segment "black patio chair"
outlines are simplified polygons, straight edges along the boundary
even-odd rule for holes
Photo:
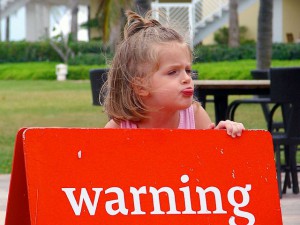
[[[270,75],[271,84],[270,91],[270,98],[272,102],[276,103],[273,107],[270,112],[268,124],[268,129],[272,134],[275,153],[278,184],[280,195],[286,192],[286,188],[292,183],[292,187],[293,193],[298,194],[299,192],[299,187],[297,173],[300,169],[297,165],[296,158],[297,149],[300,144],[300,67],[289,67],[287,68],[270,68]],[[273,118],[275,111],[281,107],[284,127],[284,132],[274,132]],[[281,164],[280,150],[284,150],[285,160],[285,164]],[[281,172],[285,172],[285,177],[282,192],[281,189]],[[284,148],[280,148],[280,146],[284,146]]]
[[[237,109],[240,105],[245,104],[259,104],[261,107],[265,121],[266,121],[267,124],[269,120],[270,110],[270,104],[272,103],[269,95],[256,95],[252,97],[254,98],[239,99],[232,101],[229,105],[227,111],[227,118],[230,120],[234,121],[234,116]],[[269,78],[269,70],[253,70],[252,72],[251,70],[252,77],[253,79],[260,80],[268,80]],[[278,131],[279,129],[283,128],[283,123],[281,122],[273,122],[273,129]]]
[[[105,69],[98,69],[90,70],[90,79],[92,94],[92,104],[97,106],[101,106],[103,102],[103,98],[100,94],[100,92],[103,86],[107,79],[107,74],[109,70],[104,68]]]

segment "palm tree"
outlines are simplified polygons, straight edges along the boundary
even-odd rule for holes
[[[79,0],[71,0],[70,5],[71,3],[71,33],[71,37],[72,41],[75,41],[75,43],[78,39],[78,25],[77,21],[78,15],[78,8]]]
[[[125,8],[129,8],[131,4],[131,0],[99,0],[99,4],[97,9],[96,16],[98,23],[99,29],[101,30],[102,36],[102,40],[105,46],[107,45],[109,41],[112,43],[116,42],[117,36],[119,36],[120,32],[115,32],[120,29],[122,23],[122,14]],[[112,33],[118,33],[112,36],[110,36],[112,30]]]
[[[257,38],[256,57],[256,69],[259,70],[266,70],[270,68],[272,55],[272,29],[273,7],[273,0],[260,0],[259,14],[258,21],[258,34]]]
[[[228,43],[229,47],[238,47],[240,43],[239,42],[239,30],[238,11],[238,0],[230,0],[229,3],[229,36]]]
[[[119,41],[121,30],[125,22],[124,13],[125,8],[126,9],[134,8],[142,15],[151,8],[151,0],[134,0],[136,1],[130,0],[99,0],[99,4],[97,10],[96,16],[98,19],[98,24],[102,34],[102,41],[106,47],[110,41],[110,47],[114,47],[117,42]]]
[[[151,9],[151,2],[153,1],[149,0],[135,0],[135,7],[137,12],[142,15],[146,15],[144,14]]]

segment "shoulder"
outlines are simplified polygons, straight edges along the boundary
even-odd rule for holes
[[[195,128],[198,129],[208,129],[212,122],[211,121],[208,114],[205,110],[201,105],[199,102],[193,102],[194,117],[195,121]]]
[[[116,123],[112,118],[105,126],[104,128],[120,128],[120,125]]]

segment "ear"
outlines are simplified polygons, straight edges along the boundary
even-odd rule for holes
[[[143,97],[147,97],[150,93],[148,89],[145,84],[145,82],[143,78],[138,77],[136,78],[135,78],[133,83],[132,85],[135,93],[140,96]]]

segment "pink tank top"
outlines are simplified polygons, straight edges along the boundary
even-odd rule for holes
[[[182,110],[180,110],[180,119],[178,127],[178,129],[195,129],[195,124],[194,115],[193,106],[192,104],[189,108]],[[137,128],[137,125],[134,123],[130,121],[122,121],[120,125],[121,128],[133,129]]]

